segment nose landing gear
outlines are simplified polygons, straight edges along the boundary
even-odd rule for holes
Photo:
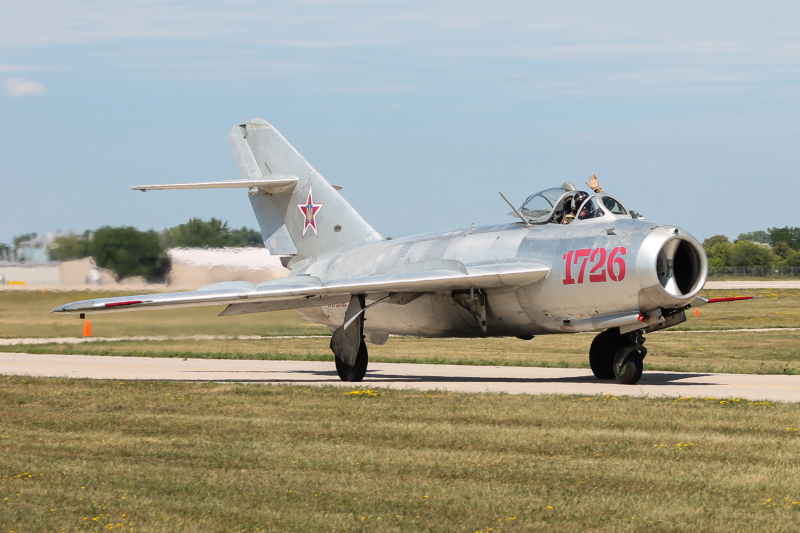
[[[624,334],[620,333],[618,328],[612,328],[597,335],[593,341],[590,350],[590,366],[595,376],[599,379],[616,379],[623,384],[635,384],[641,379],[643,368],[643,360],[647,353],[647,349],[643,345],[645,339],[641,330]]]
[[[635,337],[629,340],[628,344],[616,353],[613,366],[614,373],[618,381],[623,384],[636,384],[641,378],[643,370],[643,360],[647,353],[647,349],[643,345],[645,339],[640,331],[629,334]]]

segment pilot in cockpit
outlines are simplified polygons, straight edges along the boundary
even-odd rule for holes
[[[571,223],[577,217],[577,211],[581,204],[589,197],[588,193],[581,191],[579,191],[569,199],[566,200],[564,205],[566,213],[560,223],[566,225]]]
[[[595,210],[594,202],[590,201],[589,202],[585,202],[583,206],[580,211],[578,218],[581,220],[593,218],[597,213],[596,208]]]
[[[573,196],[565,201],[564,206],[564,210],[566,213],[560,223],[566,225],[571,223],[575,219],[578,214],[577,211],[584,202],[589,196],[587,192],[579,191]],[[605,193],[599,185],[598,179],[595,174],[591,174],[590,181],[585,183],[596,193]],[[590,207],[587,205],[586,209]]]

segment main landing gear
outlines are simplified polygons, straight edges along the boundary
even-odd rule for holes
[[[365,299],[363,295],[353,295],[347,308],[343,325],[335,330],[331,339],[330,347],[334,354],[337,373],[342,381],[355,382],[362,381],[367,371],[368,361],[368,352],[363,333],[364,321]]]
[[[612,328],[597,335],[590,346],[590,366],[595,376],[599,379],[616,379],[623,384],[635,384],[641,379],[643,368],[643,360],[647,353],[647,349],[643,345],[645,339],[641,330],[624,334],[620,333],[619,328]]]

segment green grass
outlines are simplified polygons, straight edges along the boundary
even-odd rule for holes
[[[670,399],[434,393],[380,390],[353,395],[339,388],[29,379],[0,377],[0,531],[273,531],[687,531],[796,531],[800,518],[800,405],[713,399]]]

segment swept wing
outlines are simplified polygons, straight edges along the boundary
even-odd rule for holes
[[[320,299],[329,300],[339,298],[344,301],[357,294],[398,293],[427,293],[444,291],[465,290],[472,288],[490,289],[507,287],[511,288],[536,282],[549,274],[550,266],[544,262],[534,261],[517,261],[468,266],[452,259],[434,264],[436,268],[419,270],[425,263],[411,264],[400,270],[396,269],[366,277],[323,281],[319,277],[298,275],[270,281],[257,285],[247,282],[225,282],[208,286],[195,291],[87,300],[72,303],[53,309],[52,312],[73,313],[92,313],[161,308],[173,308],[215,305],[231,305],[274,302],[276,308],[288,309],[306,307],[309,301],[314,301],[314,305],[320,305]],[[263,306],[267,310],[274,306]]]

